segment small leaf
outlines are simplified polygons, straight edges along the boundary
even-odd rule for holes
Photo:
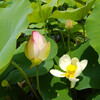
[[[39,29],[41,30],[37,29],[27,29],[22,32],[25,33],[27,35],[31,35],[33,31],[37,31],[41,34],[44,35],[45,34],[44,29]]]

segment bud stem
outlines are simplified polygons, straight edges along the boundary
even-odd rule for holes
[[[61,30],[60,31],[63,43],[65,50],[67,50],[66,47],[66,46],[63,34]]]
[[[13,61],[11,61],[11,64],[19,70],[23,75],[27,82],[29,86],[32,90],[37,99],[37,100],[41,100],[32,86],[26,74],[21,68],[22,67],[20,67]]]
[[[66,44],[64,38],[62,31],[60,27],[60,23],[58,22],[59,31],[60,31],[63,43],[63,44],[65,51],[67,51]]]
[[[40,11],[42,18],[44,28],[45,36],[47,36],[46,31],[45,23],[44,16],[42,12],[40,1],[41,0],[38,0],[38,3]]]
[[[85,31],[84,20],[82,20],[83,32],[84,40],[85,42]]]
[[[69,54],[71,58],[71,54],[70,45],[70,29],[68,32],[68,44]]]
[[[57,0],[57,9],[58,11],[59,3],[61,1]]]
[[[39,74],[38,76],[39,70],[39,65],[37,65],[36,68],[36,74],[37,86],[38,91],[41,97],[42,97],[41,94],[39,84]]]

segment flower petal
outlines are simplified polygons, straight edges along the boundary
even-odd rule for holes
[[[59,61],[59,65],[62,70],[66,71],[67,66],[71,64],[71,60],[69,56],[66,54],[62,56]]]
[[[79,62],[78,58],[74,57],[73,59],[72,57],[71,63],[76,66],[77,64],[77,62]]]
[[[32,59],[39,56],[39,50],[35,42],[32,38],[32,36],[31,36],[28,43],[26,44],[26,48],[25,52],[26,50],[26,56],[29,57],[27,58],[31,60]]]
[[[50,42],[48,42],[45,46],[40,52],[39,57],[42,61],[46,59],[48,56],[50,52]]]
[[[79,62],[77,62],[77,69],[75,73],[75,77],[79,76],[81,74],[82,70],[82,68]]]
[[[35,40],[37,47],[40,49],[38,50],[42,50],[47,42],[46,43],[46,39],[40,34],[38,33],[40,32],[34,31],[33,31],[32,35],[33,37],[34,42]]]
[[[77,81],[78,83],[79,79],[75,78],[69,78],[69,79],[71,82],[71,88],[75,88],[74,87]]]
[[[50,72],[51,74],[57,77],[65,77],[64,74],[66,74],[60,71],[55,69],[51,69]]]
[[[80,64],[82,68],[83,71],[87,65],[88,61],[89,60],[82,60],[80,63]]]

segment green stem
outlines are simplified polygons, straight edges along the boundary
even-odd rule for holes
[[[34,94],[38,100],[41,100],[35,91],[30,82],[26,74],[15,62],[11,61],[11,64],[15,67],[22,73],[28,84],[32,90]]]
[[[41,97],[42,97],[41,94],[39,84],[39,74],[38,76],[39,70],[39,65],[37,65],[36,68],[36,74],[37,86],[38,91]]]
[[[71,54],[70,43],[70,31],[68,31],[68,44],[69,54],[71,58]]]
[[[58,11],[59,4],[59,0],[57,2],[57,9]]]
[[[60,23],[58,22],[59,31],[60,31],[63,43],[65,51],[66,50],[67,52],[66,44],[64,38],[62,31],[60,27]]]
[[[63,34],[61,30],[60,31],[63,43],[65,50],[68,50],[66,48],[66,44],[65,43]]]
[[[83,23],[83,30],[84,42],[85,40],[85,30],[84,21]]]
[[[38,0],[38,3],[40,11],[42,18],[44,28],[45,36],[47,36],[46,30],[44,17],[42,12],[41,3],[40,5],[40,0]]]

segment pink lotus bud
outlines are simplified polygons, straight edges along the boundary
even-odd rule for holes
[[[28,59],[31,60],[32,64],[34,65],[38,65],[47,58],[50,52],[50,42],[47,42],[45,38],[45,37],[40,34],[38,33],[40,32],[34,31],[33,31],[31,36],[27,44],[25,49],[25,53]]]
[[[65,25],[65,27],[69,30],[73,28],[73,24],[71,20],[69,19],[68,19]]]

